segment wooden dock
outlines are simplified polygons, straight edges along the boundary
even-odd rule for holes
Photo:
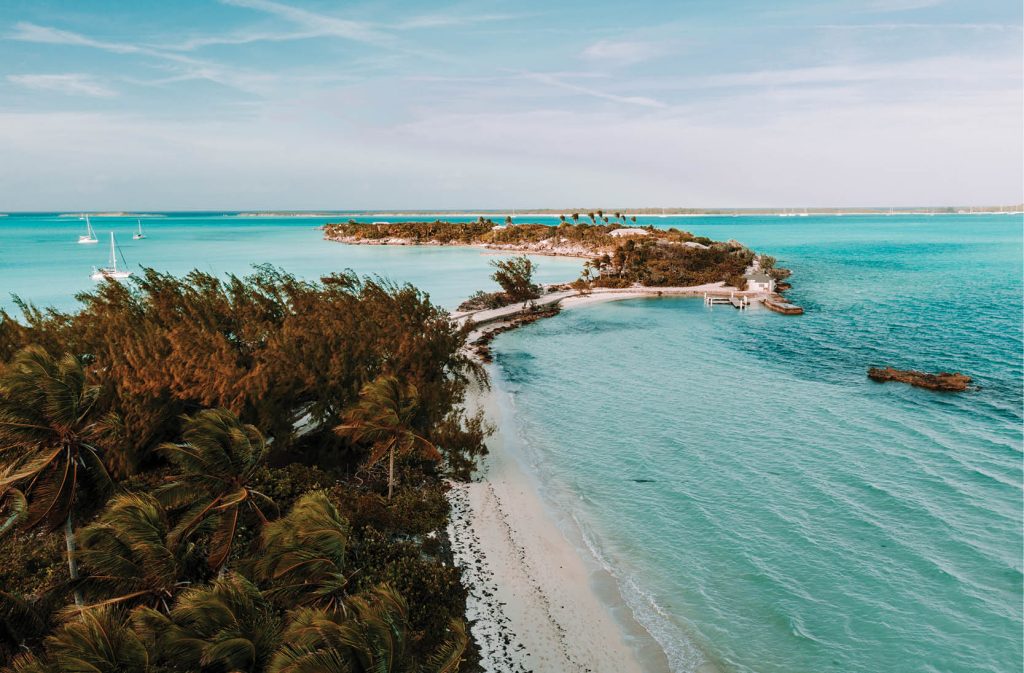
[[[736,297],[733,293],[728,296],[712,295],[705,293],[704,298],[705,305],[712,307],[715,305],[730,305],[739,310],[745,310],[749,308],[750,304],[750,298],[744,295]]]

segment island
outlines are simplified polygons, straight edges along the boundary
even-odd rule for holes
[[[568,297],[601,293],[617,298],[641,295],[703,295],[708,303],[731,303],[739,309],[758,301],[771,310],[791,314],[803,313],[802,309],[784,300],[780,293],[789,285],[782,283],[792,272],[777,265],[774,257],[759,254],[735,240],[717,241],[675,228],[662,229],[649,226],[627,226],[626,217],[616,214],[622,221],[602,224],[570,222],[564,216],[558,226],[535,223],[513,224],[508,217],[503,225],[482,217],[473,222],[423,221],[363,223],[352,221],[324,225],[325,239],[355,245],[402,245],[475,246],[490,250],[523,254],[577,257],[584,261],[580,277],[558,285],[540,288],[536,297],[509,298],[508,293],[478,293],[458,308],[457,318],[474,312],[476,321],[491,317],[484,311],[494,311],[522,299],[539,299],[554,293],[562,293],[550,299],[552,303]]]

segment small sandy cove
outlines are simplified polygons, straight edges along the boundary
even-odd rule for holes
[[[595,570],[559,529],[506,437],[499,430],[488,441],[489,452],[475,482],[454,484],[449,496],[453,509],[448,531],[457,564],[463,569],[463,581],[470,591],[466,616],[473,622],[472,631],[481,649],[481,664],[487,672],[575,673],[639,673],[643,671],[668,671],[667,662],[641,665],[634,649],[626,641],[625,630],[594,591]],[[501,416],[496,396],[502,393],[475,387],[466,399],[470,414],[480,407],[496,425]]]

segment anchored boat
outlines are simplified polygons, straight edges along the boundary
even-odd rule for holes
[[[84,218],[87,227],[87,231],[85,235],[79,235],[78,240],[78,244],[94,244],[98,243],[98,240],[93,229],[88,215],[86,214]]]
[[[120,252],[116,245],[114,233],[110,232],[110,256],[108,262],[108,266],[97,269],[94,266],[94,271],[91,275],[92,280],[97,281],[108,279],[118,280],[127,278],[131,276],[132,272],[125,270],[118,269],[117,264],[117,254]],[[121,260],[124,262],[123,255]]]

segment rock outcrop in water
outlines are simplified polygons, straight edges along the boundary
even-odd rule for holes
[[[880,382],[898,381],[915,386],[932,390],[961,392],[967,389],[972,380],[969,376],[959,373],[953,373],[945,372],[934,374],[911,370],[900,370],[890,367],[884,368],[869,368],[868,377],[875,381]]]

